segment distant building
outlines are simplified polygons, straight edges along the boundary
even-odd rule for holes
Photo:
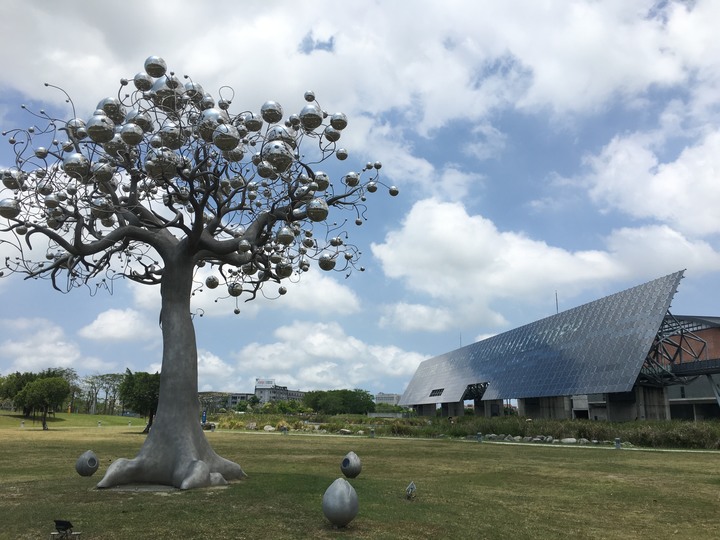
[[[399,394],[393,394],[381,392],[375,395],[375,404],[385,404],[395,406],[399,405],[400,398],[403,397]]]
[[[255,386],[255,395],[259,399],[260,403],[264,404],[269,402],[284,401],[290,401],[292,400],[301,401],[305,395],[305,391],[295,390],[288,390],[288,387],[276,385],[275,379],[263,379],[257,378]]]
[[[247,403],[255,394],[253,393],[229,393],[227,400],[227,409],[236,409],[239,404]]]
[[[435,416],[438,408],[444,417],[464,414],[465,402],[472,401],[475,414],[489,416],[503,415],[505,400],[517,400],[519,415],[537,418],[581,418],[616,421],[677,418],[694,420],[720,417],[720,317],[676,316],[668,310],[684,272],[680,271],[423,361],[419,366],[400,401],[401,406],[412,407],[421,415]]]
[[[256,394],[250,393],[239,393],[217,392],[198,392],[198,398],[203,410],[209,413],[214,413],[219,411],[224,408],[228,410],[237,408],[238,404],[246,402]]]

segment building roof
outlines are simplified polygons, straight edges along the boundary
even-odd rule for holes
[[[436,403],[448,403],[481,396],[483,400],[574,395],[578,394],[624,392],[632,389],[683,275],[683,270],[537,321],[427,360],[421,363],[399,403],[405,406]]]

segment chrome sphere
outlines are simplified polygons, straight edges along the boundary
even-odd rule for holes
[[[338,112],[331,116],[330,124],[334,129],[338,130],[342,130],[346,127],[348,123],[346,115],[344,113]]]
[[[195,82],[190,81],[185,84],[185,95],[191,100],[196,103],[201,101],[205,93],[203,88],[200,84]]]
[[[247,113],[243,119],[245,125],[248,131],[255,132],[259,131],[262,127],[263,123],[263,119],[254,113]]]
[[[2,175],[2,179],[3,185],[7,188],[12,190],[21,189],[23,185],[22,175],[18,169],[4,169]],[[37,155],[37,149],[36,152]]]
[[[112,139],[103,144],[103,148],[109,156],[116,157],[121,156],[128,151],[128,146],[124,141],[119,133],[115,133]]]
[[[290,166],[294,159],[294,154],[291,148],[285,143],[276,139],[275,141],[271,141],[263,146],[261,154],[263,159],[268,162],[279,172],[285,172]]]
[[[230,151],[237,147],[240,142],[241,138],[236,127],[230,124],[220,124],[215,129],[213,133],[212,140],[213,144],[219,149],[223,151]]]
[[[242,146],[243,145],[239,145],[231,150],[223,151],[222,153],[223,157],[228,161],[233,162],[238,162],[242,160],[244,156],[244,152]]]
[[[115,134],[114,130],[115,126],[114,122],[105,114],[96,114],[90,118],[86,125],[86,129],[89,137],[96,143],[105,143],[111,140]]]
[[[315,222],[319,222],[324,220],[327,218],[329,211],[327,203],[325,199],[319,198],[315,198],[307,203],[306,208],[307,215],[310,220]]]
[[[166,74],[167,69],[167,65],[165,61],[161,57],[157,56],[150,56],[145,60],[144,65],[145,70],[148,75],[155,78],[161,77]]]
[[[330,255],[324,254],[318,259],[318,264],[321,269],[325,271],[330,271],[334,269],[336,265],[336,259]]]
[[[320,191],[324,191],[327,190],[330,184],[330,180],[328,175],[321,171],[315,173],[314,181],[317,185],[317,189]]]
[[[118,99],[114,97],[107,97],[100,101],[97,106],[97,110],[101,110],[116,123],[122,122],[126,113],[125,109]]]
[[[170,179],[177,176],[177,168],[179,164],[178,156],[170,148],[164,147],[150,150],[147,154],[144,165],[147,174],[154,179]]]
[[[8,198],[0,200],[0,216],[5,218],[10,219],[14,218],[18,216],[20,212],[20,206],[17,200]]]
[[[156,106],[168,112],[178,110],[184,103],[184,86],[171,85],[169,79],[162,78],[155,81],[151,90],[151,97]]]
[[[276,273],[279,278],[287,278],[291,276],[293,272],[293,266],[286,258],[277,263],[275,269]]]
[[[238,244],[238,252],[243,253],[249,252],[250,251],[252,246],[248,240],[242,239]]]
[[[55,194],[50,194],[46,196],[45,195],[44,203],[47,208],[56,208],[60,205],[60,201],[57,195]]]
[[[77,153],[72,153],[64,158],[62,167],[64,172],[69,176],[73,178],[80,179],[86,177],[90,171],[90,161],[83,154]]]
[[[119,133],[122,140],[125,143],[132,146],[138,145],[143,140],[144,132],[143,128],[137,124],[131,122],[123,125],[121,128]]]
[[[174,150],[181,148],[185,141],[181,128],[173,122],[167,122],[158,130],[157,134],[162,142],[162,146],[164,146]]]
[[[340,139],[341,134],[339,130],[336,129],[331,126],[327,126],[324,131],[323,135],[325,139],[331,142],[335,142]]]
[[[90,167],[90,172],[97,183],[108,182],[111,180],[115,171],[114,167],[105,161],[99,161],[94,163]]]
[[[358,185],[359,183],[359,177],[358,173],[354,172],[348,172],[343,179],[346,185],[350,187],[354,187]]]
[[[205,282],[206,286],[210,289],[215,289],[219,284],[219,280],[216,276],[212,275],[206,278]]]
[[[145,92],[151,90],[153,83],[153,79],[147,73],[140,72],[135,75],[133,79],[133,83],[137,90]]]
[[[83,119],[77,118],[73,118],[66,123],[66,129],[68,133],[73,139],[80,140],[86,136],[87,134],[85,123]]]
[[[283,110],[280,104],[274,101],[267,101],[262,105],[261,110],[261,115],[264,121],[271,123],[277,123],[282,119],[283,115]]]
[[[230,296],[237,297],[241,295],[242,291],[242,284],[237,282],[233,283],[228,284],[228,293]]]
[[[277,140],[283,141],[294,149],[297,145],[295,137],[295,130],[281,125],[276,125],[269,128],[266,133],[265,138],[266,142]]]
[[[125,123],[133,123],[141,127],[144,132],[150,132],[154,130],[153,122],[151,116],[146,112],[142,112],[137,109],[132,109],[125,115]]]
[[[282,226],[279,230],[276,236],[276,241],[280,244],[287,246],[293,243],[295,236],[290,228],[286,226]]]
[[[210,108],[203,110],[198,119],[197,126],[201,137],[207,142],[211,142],[216,128],[221,124],[226,123],[228,118],[226,113],[220,109],[214,108]]]
[[[299,115],[300,120],[304,129],[311,131],[320,126],[323,120],[323,113],[318,104],[312,103],[304,106]]]

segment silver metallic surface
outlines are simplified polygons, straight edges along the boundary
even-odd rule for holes
[[[99,460],[93,451],[89,450],[80,455],[77,460],[75,466],[77,472],[82,476],[88,477],[93,475],[97,470],[99,466]]]
[[[340,468],[345,477],[350,478],[355,478],[361,473],[362,467],[361,461],[355,452],[351,451],[342,460]]]
[[[355,490],[349,482],[343,478],[338,478],[328,487],[323,496],[322,501],[322,509],[325,516],[331,523],[337,527],[345,527],[357,516],[359,509],[359,502],[357,494]]]

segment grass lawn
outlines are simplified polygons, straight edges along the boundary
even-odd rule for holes
[[[93,489],[110,462],[119,457],[133,457],[142,443],[142,419],[59,414],[46,432],[28,420],[21,429],[19,417],[0,414],[0,539],[48,538],[55,518],[71,520],[84,539],[142,538],[274,538],[462,539],[471,538],[651,538],[714,539],[720,537],[720,452],[664,452],[639,450],[480,443],[469,441],[378,438],[223,431],[206,433],[217,452],[240,463],[250,478],[227,487],[196,490],[149,492]],[[321,501],[325,489],[339,476],[342,457],[352,449],[362,459],[363,473],[350,481],[359,495],[360,513],[346,529],[333,529],[322,514]],[[91,478],[80,477],[74,470],[75,459],[88,448],[94,450],[101,462],[100,470]],[[417,496],[412,502],[405,499],[405,488],[412,480],[417,486]]]

